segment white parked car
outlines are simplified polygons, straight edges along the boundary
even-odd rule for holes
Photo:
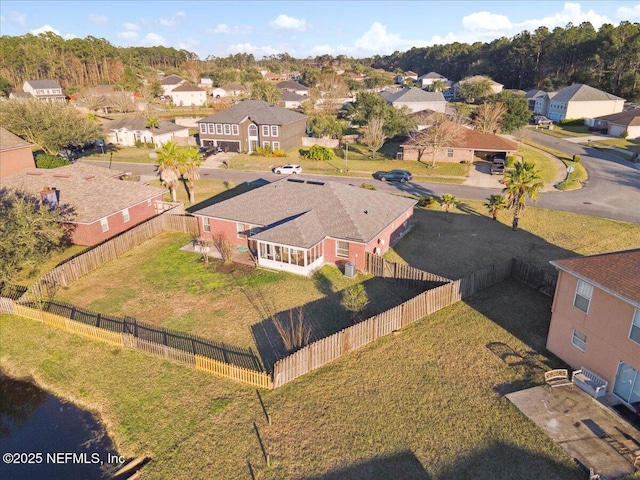
[[[273,172],[277,174],[299,174],[303,171],[302,170],[301,166],[296,164],[286,164],[288,165],[277,166],[273,168]]]

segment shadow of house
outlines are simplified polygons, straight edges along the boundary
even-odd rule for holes
[[[270,301],[262,296],[259,288],[247,288],[243,289],[246,296],[264,320],[251,326],[251,331],[260,356],[267,371],[271,372],[276,362],[303,346],[331,335],[360,321],[399,305],[421,292],[403,285],[392,279],[373,277],[362,283],[369,299],[369,304],[355,316],[341,305],[343,291],[333,291],[332,285],[321,270],[314,275],[313,279],[324,297],[303,306],[303,325],[307,335],[304,342],[296,348],[287,348],[286,342],[279,332],[279,324],[292,331],[297,320],[297,312],[291,310],[281,311],[277,310]]]
[[[538,480],[542,478],[546,480],[581,480],[585,478],[583,471],[575,464],[557,462],[546,456],[511,444],[496,441],[487,446],[478,450],[470,455],[458,457],[456,461],[439,471],[437,478],[443,480],[459,480],[464,479],[485,480]],[[554,472],[550,476],[549,472]]]
[[[304,477],[304,480],[386,480],[390,479],[399,480],[429,480],[432,478],[414,454],[412,451],[402,451],[395,453],[371,458],[367,460],[336,469],[321,475],[310,477]]]
[[[221,202],[237,196],[264,185],[269,182],[263,179],[259,179],[252,182],[245,182],[238,185],[236,187],[230,188],[220,193],[193,205],[185,209],[188,214],[198,210]],[[188,188],[185,183],[185,188],[188,194]]]

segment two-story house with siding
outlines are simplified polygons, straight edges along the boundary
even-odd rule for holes
[[[257,147],[270,147],[276,149],[291,150],[301,145],[301,138],[306,135],[307,116],[260,100],[244,100],[232,106],[198,121],[200,141],[201,146],[215,146],[231,152],[254,152]]]
[[[29,94],[35,98],[48,101],[62,102],[67,99],[63,93],[61,85],[55,80],[26,80],[23,85],[23,92]]]
[[[625,100],[619,97],[584,84],[574,84],[558,91],[537,95],[534,102],[534,113],[545,116],[556,122],[566,119],[576,119],[585,118],[588,125],[593,126],[593,118],[600,116],[622,112]]]
[[[575,369],[586,368],[608,383],[606,390],[613,399],[640,410],[640,249],[630,250],[550,262],[560,271],[552,308],[552,315],[546,348]]]

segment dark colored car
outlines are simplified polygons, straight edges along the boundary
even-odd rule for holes
[[[503,156],[499,155],[496,155],[493,160],[493,162],[490,170],[490,174],[492,175],[496,174],[500,175],[504,174],[506,165],[506,160]]]
[[[398,181],[404,183],[412,179],[412,175],[409,171],[405,170],[395,169],[396,170],[384,171],[378,171],[373,174],[373,178],[383,181]]]
[[[216,147],[212,146],[203,147],[205,146],[201,147],[200,146],[199,152],[200,150],[201,157],[204,161],[208,156],[217,154],[216,153]]]

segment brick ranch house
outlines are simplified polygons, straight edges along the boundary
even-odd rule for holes
[[[463,126],[461,136],[449,145],[436,149],[436,159],[441,162],[472,162],[478,157],[484,159],[497,154],[510,155],[518,150],[517,143],[495,134],[481,132]],[[422,149],[421,161],[429,161],[432,157],[433,149],[427,146],[422,140],[427,128],[415,137],[401,145],[402,155],[403,160],[418,160]]]
[[[575,369],[586,368],[608,383],[605,391],[628,406],[636,403],[636,411],[640,408],[640,340],[640,249],[636,249],[550,262],[560,271],[552,308],[552,314],[546,348]]]
[[[35,163],[32,149],[32,145],[4,128],[0,126],[0,180],[18,172],[31,168],[35,168]],[[1,185],[4,186],[4,181]]]
[[[74,244],[93,246],[118,234],[156,215],[156,201],[161,201],[166,190],[137,182],[120,180],[122,173],[103,168],[81,163],[76,163],[53,169],[29,169],[9,176],[3,179],[2,186],[9,189],[21,191],[41,197],[51,203],[70,206],[73,210],[73,216],[68,223],[74,226],[70,238]]]
[[[193,212],[198,219],[201,239],[212,240],[215,234],[223,234],[237,247],[249,248],[256,258],[259,266],[308,276],[326,264],[343,265],[353,261],[357,270],[365,270],[365,253],[383,254],[410,229],[413,222],[413,209],[415,200],[328,181],[314,181],[296,176],[276,181],[235,197]]]
[[[254,152],[256,148],[269,146],[274,149],[282,149],[286,151],[296,148],[301,144],[301,138],[306,135],[307,116],[260,100],[244,100],[224,110],[204,118],[198,121],[201,146],[215,146],[233,152]]]

